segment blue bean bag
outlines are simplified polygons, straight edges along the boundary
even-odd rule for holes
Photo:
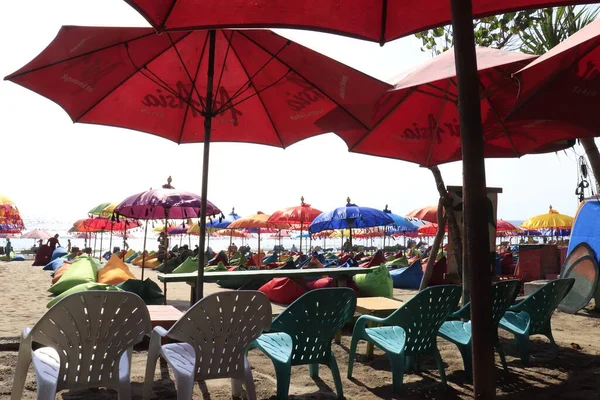
[[[68,253],[67,249],[62,247],[57,247],[53,252],[50,261],[52,261],[56,259],[67,255]]]
[[[43,267],[43,270],[47,270],[56,271],[59,267],[63,265],[63,263],[68,260],[64,257],[60,257],[55,259],[51,261]]]
[[[131,263],[134,259],[140,255],[138,252],[134,252],[130,257],[126,258],[125,262],[127,263]]]
[[[25,261],[25,257],[22,255],[17,255],[11,260],[14,261]]]
[[[420,260],[418,260],[409,266],[390,271],[390,274],[392,278],[394,288],[417,289],[420,287],[420,284],[423,277],[422,265]]]

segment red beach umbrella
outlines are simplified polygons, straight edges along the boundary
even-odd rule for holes
[[[419,236],[434,236],[437,234],[438,228],[438,224],[436,223],[429,223],[422,226],[417,229],[417,232]],[[447,232],[447,228],[446,226],[446,230]]]
[[[348,36],[383,43],[432,27],[450,24],[451,17],[450,6],[448,0],[433,0],[407,3],[402,1],[372,0],[307,0],[292,2],[293,6],[286,2],[276,2],[269,0],[240,1],[236,0],[162,0],[124,0],[144,16],[152,26],[159,30],[206,29],[221,27],[253,28],[260,27],[306,29]],[[551,6],[575,4],[584,2],[564,0],[505,0],[501,1],[473,0],[473,16],[476,18],[528,8],[545,8]]]
[[[348,144],[349,151],[405,160],[427,166],[431,166],[462,159],[462,149],[460,133],[458,99],[454,52],[449,51],[431,59],[394,81],[395,87],[381,98],[372,117],[376,125],[368,131],[358,127],[335,132]],[[519,87],[510,75],[529,63],[535,56],[482,47],[477,47],[478,76],[480,88],[480,102],[483,121],[484,157],[517,157],[543,149],[547,145],[553,144],[550,150],[555,151],[558,147],[555,142],[567,139],[574,139],[586,135],[585,130],[559,121],[516,121],[508,122],[504,120],[518,96]],[[564,141],[563,148],[575,144]]]
[[[153,28],[121,28],[64,26],[50,45],[30,63],[5,78],[32,90],[56,102],[77,122],[109,125],[138,130],[161,136],[178,143],[203,142],[202,200],[207,199],[209,152],[211,141],[246,142],[285,147],[309,137],[330,131],[314,123],[325,115],[336,121],[354,120],[366,126],[371,118],[371,105],[389,86],[343,64],[266,30],[236,31],[232,30],[188,31],[157,34]],[[200,249],[205,245],[206,219],[204,203],[200,217]],[[201,267],[196,287],[198,296],[203,294]],[[199,263],[204,263],[204,251],[199,252]]]
[[[496,233],[517,232],[518,230],[519,229],[512,224],[508,222],[501,219],[497,220],[496,227]]]
[[[415,209],[409,212],[406,216],[416,218],[424,221],[433,223],[437,223],[437,205],[430,205],[432,206],[427,206],[420,208]]]
[[[302,252],[302,236],[303,228],[309,225],[316,217],[322,213],[322,211],[311,207],[311,205],[304,202],[304,197],[302,196],[300,206],[291,207],[276,211],[269,217],[268,222],[285,223],[292,225],[300,230],[300,249]]]
[[[600,124],[597,113],[600,102],[599,98],[600,86],[597,67],[600,63],[600,20],[596,20],[585,27],[522,69],[516,72],[515,76],[520,84],[520,94],[514,109],[509,118],[513,120],[528,119],[560,120],[574,123],[586,128],[595,133],[600,132]]]

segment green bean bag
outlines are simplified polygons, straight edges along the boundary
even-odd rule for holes
[[[194,272],[198,270],[198,258],[188,257],[185,261],[176,267],[172,272],[173,273],[189,273]]]
[[[404,256],[396,259],[394,259],[386,263],[387,268],[388,267],[394,268],[400,268],[409,266],[408,265],[408,260],[406,256]]]
[[[219,261],[217,265],[205,267],[204,271],[207,272],[226,271],[228,271],[228,269],[227,269],[222,261]]]
[[[47,304],[47,308],[51,308],[55,304],[65,297],[71,294],[78,292],[92,290],[116,290],[120,291],[121,289],[113,285],[108,284],[104,284],[92,282],[83,283],[70,288],[54,298]]]
[[[146,280],[142,281],[138,279],[130,279],[115,286],[119,289],[137,294],[144,301],[146,305],[160,305],[164,304],[164,295],[160,287],[155,282],[148,278]]]
[[[14,251],[11,251],[10,254],[6,255],[0,257],[0,261],[11,261],[15,256],[15,255]]]
[[[92,282],[96,282],[98,269],[96,262],[87,255],[82,255],[75,259],[68,269],[55,284],[48,289],[52,293],[58,295],[80,284]]]
[[[377,267],[372,267],[372,272],[365,274],[357,274],[352,278],[358,287],[361,295],[365,297],[385,297],[392,298],[393,294],[393,282],[390,273],[385,265],[381,265]]]
[[[153,269],[158,272],[169,273],[173,272],[184,260],[177,256],[178,257],[172,257],[168,259],[166,265],[166,270],[165,267],[165,263],[163,262]]]

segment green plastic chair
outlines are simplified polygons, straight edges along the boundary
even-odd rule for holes
[[[463,320],[453,320],[444,322],[438,331],[438,335],[456,345],[462,356],[465,371],[468,377],[472,377],[472,358],[470,308],[470,303],[467,303],[464,307],[455,313],[448,315],[449,319],[459,318]],[[493,323],[495,328],[493,337],[494,345],[500,357],[504,369],[508,370],[505,355],[499,343],[498,334],[498,326],[499,322],[507,310],[514,302],[520,291],[521,283],[519,280],[507,280],[496,283],[492,285],[492,313]]]
[[[436,341],[438,330],[449,314],[457,308],[461,293],[461,287],[457,285],[443,285],[428,288],[420,292],[386,318],[381,318],[365,315],[360,317],[355,324],[350,349],[348,369],[348,378],[352,378],[352,373],[357,344],[358,340],[365,340],[372,343],[385,352],[391,363],[392,371],[392,389],[394,393],[398,393],[402,385],[405,366],[409,367],[416,358],[423,355],[433,355],[437,363],[442,382],[446,383],[445,370],[438,350]],[[370,328],[365,327],[368,322],[378,323],[386,326]]]
[[[354,290],[347,288],[323,288],[309,291],[291,304],[274,319],[271,326],[271,333],[263,333],[252,345],[260,350],[273,361],[277,379],[277,399],[283,400],[288,398],[292,366],[309,364],[309,375],[314,378],[318,376],[318,370],[319,364],[327,365],[332,373],[338,398],[343,398],[343,392],[341,378],[336,360],[331,350],[332,337],[353,317],[356,305],[356,296]]]
[[[502,319],[500,321],[499,326],[511,333],[515,336],[515,340],[520,350],[521,361],[525,364],[529,363],[530,347],[529,336],[538,334],[544,335],[549,339],[557,355],[558,349],[553,337],[551,327],[551,317],[553,312],[572,287],[575,281],[573,278],[554,280],[543,286],[519,303],[509,308]]]

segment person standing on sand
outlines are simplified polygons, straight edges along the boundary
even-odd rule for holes
[[[58,241],[59,234],[55,234],[55,236],[50,238],[49,238],[47,243],[49,246],[52,252],[56,249],[57,246],[60,246],[59,239]]]
[[[11,238],[7,238],[6,240],[5,250],[5,254],[10,257],[10,254],[12,250],[12,245],[10,239]]]
[[[70,253],[71,251],[72,245],[70,239],[68,239],[67,246],[67,252]]]

